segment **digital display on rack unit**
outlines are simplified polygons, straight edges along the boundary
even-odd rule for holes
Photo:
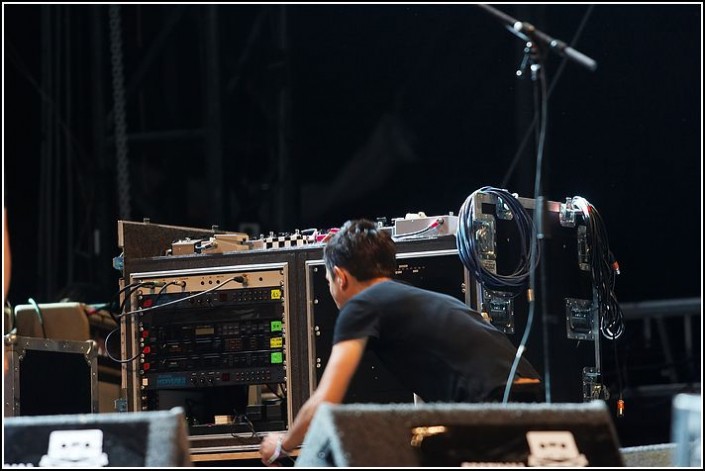
[[[195,330],[195,335],[198,336],[208,335],[212,335],[216,332],[213,326],[203,326],[201,327],[196,327]]]

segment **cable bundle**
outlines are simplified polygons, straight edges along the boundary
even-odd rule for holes
[[[586,225],[586,232],[590,267],[594,286],[596,290],[597,303],[600,320],[600,329],[604,337],[611,340],[619,338],[625,330],[623,315],[614,291],[616,276],[620,273],[618,262],[609,248],[609,242],[603,220],[595,207],[582,197],[577,196],[572,199],[574,205],[580,210]]]
[[[515,196],[504,190],[487,186],[472,193],[464,202],[459,213],[459,225],[456,237],[456,243],[461,261],[485,288],[502,291],[510,291],[517,294],[527,286],[530,273],[539,264],[540,252],[534,224],[528,213]],[[519,233],[520,257],[516,267],[512,273],[506,275],[492,272],[483,265],[480,252],[477,246],[477,238],[480,225],[475,223],[473,216],[475,208],[475,195],[479,193],[494,196],[511,211]]]

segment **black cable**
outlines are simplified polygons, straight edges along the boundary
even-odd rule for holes
[[[235,419],[240,423],[244,422],[248,427],[252,435],[252,438],[254,438],[258,435],[255,427],[253,423],[246,414],[238,414],[236,409],[233,409],[235,415]],[[234,433],[230,433],[234,437],[238,437]],[[233,420],[233,424],[236,422]]]
[[[138,358],[141,352],[130,358],[124,360],[115,357],[110,353],[109,340],[114,333],[119,331],[120,327],[120,321],[124,316],[120,314],[123,310],[128,300],[136,289],[143,287],[152,287],[161,286],[162,282],[144,281],[140,281],[131,283],[120,289],[113,298],[107,305],[107,311],[118,326],[109,332],[105,338],[105,346],[106,356],[110,359],[121,364],[131,362]],[[115,314],[115,305],[117,301],[122,293],[125,293],[123,300],[118,307],[117,314]],[[167,286],[165,285],[162,290]]]
[[[231,281],[236,281],[241,283],[245,283],[246,277],[237,275],[210,289],[160,305],[155,305],[151,307],[138,309],[114,316],[119,325],[119,320],[129,315],[132,315],[165,307],[176,303],[191,299],[219,289]],[[140,287],[150,286],[151,287],[162,286],[158,297],[169,284],[178,284],[183,283],[174,281],[168,283],[148,281],[134,282],[121,289],[118,294],[130,289],[130,293],[124,297],[127,299],[132,292]],[[133,361],[140,357],[141,351],[137,353],[132,357],[124,360],[113,357],[109,351],[108,342],[113,333],[119,331],[119,327],[109,332],[105,339],[106,349],[106,355],[112,360],[119,363],[128,363]],[[125,302],[124,300],[120,308],[124,306]]]
[[[529,301],[529,311],[526,327],[507,380],[502,403],[507,403],[515,375],[529,336],[534,317],[535,307],[533,292],[535,270],[540,260],[540,249],[535,226],[528,213],[518,199],[505,190],[489,187],[483,187],[470,195],[463,204],[459,212],[458,230],[456,236],[456,244],[460,258],[463,264],[485,288],[497,291],[508,291],[516,295],[529,285],[530,289],[527,294]],[[480,200],[481,193],[493,196],[499,205],[504,205],[511,211],[518,230],[521,253],[516,267],[512,273],[507,275],[495,273],[484,265],[476,239],[495,237],[495,234],[481,234],[488,229],[481,222],[476,223],[474,216],[475,212],[475,202]]]
[[[615,257],[609,248],[609,243],[603,221],[597,210],[591,206],[591,220],[595,222],[593,243],[594,249],[591,264],[597,290],[601,316],[600,326],[603,336],[611,340],[619,338],[624,331],[625,327],[623,313],[619,304],[614,290],[618,271]]]
[[[124,317],[122,313],[128,301],[136,289],[144,287],[150,288],[161,287],[155,299],[155,304],[164,293],[168,286],[177,285],[185,287],[186,282],[182,280],[183,281],[158,282],[148,281],[134,282],[121,289],[116,296],[117,298],[123,292],[128,291],[124,296],[123,300],[118,308],[117,315],[114,315],[109,309],[108,311],[116,322],[121,318]]]
[[[511,163],[501,183],[501,187],[507,187],[508,183],[519,160],[538,121],[538,117],[535,116],[527,129],[525,134]],[[560,77],[568,62],[568,58],[564,57],[559,66],[548,88],[546,100],[550,97]],[[568,45],[572,47],[576,44],[589,17],[595,5],[589,5],[587,10],[580,23],[573,38]]]
[[[579,209],[586,224],[586,232],[590,269],[596,293],[601,334],[609,340],[617,340],[624,332],[625,326],[623,313],[615,293],[616,275],[620,273],[618,262],[609,247],[609,241],[603,220],[595,207],[582,197],[577,196],[572,199],[574,205]]]
[[[275,390],[275,388],[273,388],[271,384],[267,383],[265,385],[270,391],[272,393],[279,399],[284,401],[286,399],[285,395],[280,394],[276,389],[279,389],[278,386]]]
[[[43,336],[44,339],[48,338],[47,335],[45,328],[44,321],[44,317],[42,312],[39,306],[33,298],[29,298],[28,301],[33,307],[37,315],[38,320],[42,330]]]
[[[536,142],[537,147],[534,192],[535,207],[534,212],[534,221],[536,226],[539,249],[543,250],[545,238],[545,212],[542,180],[544,164],[544,153],[548,120],[548,96],[546,88],[546,79],[544,63],[538,63],[537,76],[533,78],[534,81],[538,80],[538,86],[534,86],[535,94],[535,106],[538,122]],[[547,306],[548,292],[546,284],[546,264],[537,264],[533,267],[539,266],[540,270],[540,292],[538,292],[542,314],[542,321],[544,376],[545,403],[552,403],[552,382],[549,325],[550,321]],[[535,282],[536,277],[532,276],[530,280],[529,291],[537,294]],[[525,349],[525,343],[528,339],[528,334],[525,334],[520,347]]]
[[[185,288],[186,284],[186,282],[182,280],[180,281],[171,281],[167,283],[159,290],[155,299],[154,302],[155,306],[158,302],[160,298],[165,292],[168,287],[173,285],[177,285],[183,287],[181,288]]]
[[[514,359],[506,384],[503,399],[504,404],[508,403],[515,374],[529,338],[535,312],[536,301],[535,297],[536,289],[536,270],[539,265],[539,258],[544,238],[544,212],[542,190],[542,178],[544,150],[546,135],[548,112],[548,100],[544,67],[541,58],[541,51],[534,50],[526,53],[533,54],[536,68],[531,63],[532,81],[538,81],[538,86],[534,86],[534,99],[535,121],[539,121],[539,125],[536,129],[537,158],[534,191],[535,206],[532,227],[535,232],[531,240],[532,246],[536,243],[536,250],[530,252],[528,292],[529,312],[525,329]],[[548,314],[545,301],[546,297],[545,268],[542,263],[541,268],[541,303],[543,323],[544,377],[545,402],[551,403],[551,379],[550,356],[548,341]]]
[[[119,327],[112,330],[106,335],[105,340],[105,347],[106,355],[110,359],[120,364],[128,363],[133,361],[141,356],[141,351],[136,354],[132,357],[124,360],[119,358],[115,358],[110,352],[109,345],[108,345],[110,337],[116,332],[119,332]]]
[[[130,315],[139,314],[145,312],[163,308],[174,304],[198,297],[221,288],[231,281],[235,281],[245,285],[246,281],[246,277],[238,275],[226,280],[222,283],[206,290],[198,292],[192,295],[181,298],[159,305],[154,305],[150,307],[137,309],[132,311],[126,312],[120,315],[119,319]]]
[[[146,286],[145,283],[147,282],[134,282],[125,286],[118,291],[113,297],[110,301],[107,306],[107,310],[115,322],[119,324],[119,315],[124,308],[126,301],[130,297],[132,292],[136,289],[142,286]],[[126,293],[123,301],[118,304],[119,300],[121,294],[125,293],[127,290],[130,293]]]
[[[529,295],[527,323],[521,340],[516,352],[505,387],[502,404],[507,404],[509,400],[509,397],[518,365],[528,342],[528,338],[530,333],[533,322],[535,310],[535,301],[532,295]],[[546,390],[546,402],[550,402],[550,395],[548,387]],[[529,277],[532,278],[535,276],[533,271]],[[546,375],[544,375],[544,384],[548,384],[546,382]],[[534,285],[534,280],[532,279],[529,284]]]
[[[456,236],[456,245],[461,260],[464,265],[485,288],[498,291],[509,291],[516,295],[527,286],[529,275],[539,262],[540,258],[540,253],[536,237],[536,229],[528,213],[518,199],[505,190],[487,186],[472,193],[464,202],[459,212],[458,230]],[[487,194],[496,198],[499,204],[505,205],[513,215],[513,219],[517,227],[519,237],[520,257],[512,273],[506,274],[495,273],[486,267],[481,256],[481,250],[476,239],[483,236],[484,227],[481,222],[477,222],[474,217],[476,199],[479,194]]]

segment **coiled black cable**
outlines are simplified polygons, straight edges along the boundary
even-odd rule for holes
[[[596,208],[582,197],[577,196],[572,199],[573,204],[580,210],[586,225],[587,244],[589,249],[589,263],[594,286],[596,291],[596,298],[602,335],[609,340],[615,340],[623,334],[625,327],[623,313],[616,297],[615,290],[616,276],[619,272],[619,266],[615,257],[609,247],[609,241],[603,220]]]
[[[537,236],[537,231],[533,221],[526,210],[516,197],[505,190],[489,186],[485,186],[474,192],[465,200],[459,212],[458,230],[456,236],[456,244],[462,263],[486,289],[511,292],[517,294],[527,287],[530,273],[539,265],[540,251]],[[505,205],[510,211],[517,226],[519,238],[520,256],[516,266],[512,273],[506,274],[495,273],[486,267],[481,257],[477,239],[482,236],[479,232],[483,230],[482,224],[476,222],[474,216],[476,195],[479,193],[494,196],[500,204]]]

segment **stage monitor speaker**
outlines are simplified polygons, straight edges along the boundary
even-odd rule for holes
[[[664,469],[672,466],[673,460],[673,456],[676,446],[671,443],[644,445],[621,448],[620,451],[626,467],[633,468],[645,468],[650,467]]]
[[[317,410],[295,466],[391,467],[522,466],[599,466],[606,467],[623,466],[616,433],[605,403],[600,400],[589,403],[533,404],[427,404],[416,406],[407,404],[385,405],[358,404],[340,405],[324,404]]]
[[[4,451],[3,467],[121,467],[163,467],[190,466],[190,461],[184,411],[180,408],[174,408],[168,411],[155,411],[145,412],[12,417],[5,419],[3,426]]]

